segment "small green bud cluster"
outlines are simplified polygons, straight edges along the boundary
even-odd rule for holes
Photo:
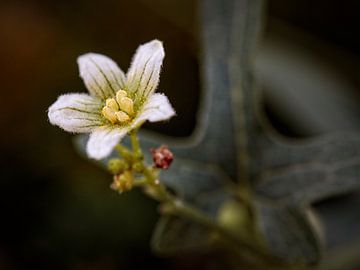
[[[129,168],[129,166],[127,162],[125,160],[121,159],[110,159],[108,163],[108,170],[109,170],[111,174],[116,175],[120,174]]]
[[[133,187],[134,180],[133,177],[132,173],[129,171],[125,171],[125,172],[119,175],[114,175],[113,181],[110,187],[114,190],[119,192],[120,193],[131,190]]]
[[[111,185],[111,188],[121,193],[125,191],[128,191],[132,189],[134,185],[134,180],[138,175],[143,173],[145,169],[143,162],[144,157],[141,153],[135,154],[137,153],[132,153],[128,151],[123,151],[122,158],[116,158],[110,159],[107,165],[109,171],[113,176],[113,181]]]

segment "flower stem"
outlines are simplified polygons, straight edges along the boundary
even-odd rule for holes
[[[135,130],[130,133],[131,142],[132,146],[135,156],[143,158],[143,154],[141,150],[137,134],[137,130]]]
[[[123,157],[123,158],[127,160],[131,160],[133,155],[131,151],[129,149],[124,146],[120,144],[119,144],[115,146],[115,148],[119,153],[119,155]]]

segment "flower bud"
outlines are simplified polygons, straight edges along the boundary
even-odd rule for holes
[[[156,168],[165,169],[167,169],[171,164],[173,160],[173,153],[169,150],[167,146],[162,146],[160,147],[155,149],[151,149],[152,156],[154,164]]]
[[[112,189],[121,193],[125,191],[129,191],[132,189],[133,185],[133,176],[131,172],[129,171],[125,171],[125,172],[119,175],[114,175],[113,181],[111,185],[110,186]]]
[[[111,173],[115,175],[118,174],[122,173],[128,166],[126,162],[124,160],[118,159],[110,159],[108,163],[108,169]]]

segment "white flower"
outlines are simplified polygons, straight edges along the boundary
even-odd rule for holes
[[[48,116],[51,123],[60,127],[69,132],[80,133],[91,133],[87,145],[87,152],[90,158],[101,159],[109,155],[113,149],[128,132],[138,127],[147,120],[153,122],[165,120],[175,115],[174,110],[165,95],[154,92],[159,82],[159,76],[164,55],[164,51],[161,41],[154,40],[138,47],[133,59],[126,76],[112,59],[100,54],[90,53],[78,57],[78,62],[80,74],[90,94],[71,93],[60,96],[55,103],[51,105],[48,111]]]

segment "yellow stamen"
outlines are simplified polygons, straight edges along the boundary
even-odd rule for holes
[[[115,112],[115,114],[117,118],[118,121],[121,122],[125,122],[129,120],[130,120],[130,119],[129,115],[122,111],[117,111],[119,112]]]
[[[116,123],[118,119],[114,110],[111,108],[107,106],[104,106],[102,110],[102,112],[103,116],[113,124]]]
[[[103,107],[102,112],[103,116],[113,124],[126,122],[129,121],[134,114],[134,104],[132,99],[128,97],[127,96],[127,92],[121,89],[116,92],[116,94],[115,98],[108,98],[105,103],[107,104]]]
[[[118,101],[120,109],[128,114],[132,116],[134,113],[134,107],[133,100],[127,97],[124,97],[119,100],[121,101]]]
[[[114,98],[108,98],[106,101],[106,106],[109,107],[115,111],[118,111],[119,109],[119,108],[118,104]]]
[[[120,102],[120,101],[122,98],[127,96],[127,92],[123,90],[119,90],[118,92],[117,90],[116,96],[116,100],[119,104]]]

